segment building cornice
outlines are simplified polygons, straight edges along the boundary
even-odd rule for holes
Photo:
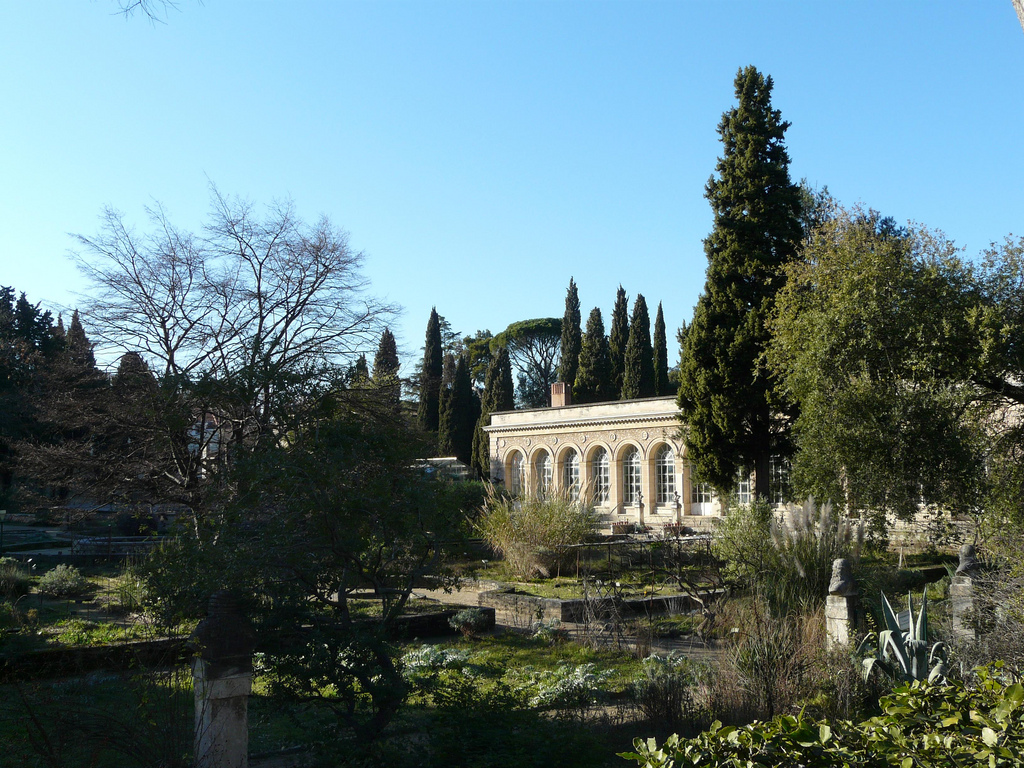
[[[681,426],[678,418],[679,410],[668,411],[628,416],[587,417],[560,419],[550,421],[508,425],[490,425],[482,428],[488,433],[514,433],[564,431],[584,427],[602,427],[614,425],[630,425],[659,422],[663,422],[666,427],[670,424]]]

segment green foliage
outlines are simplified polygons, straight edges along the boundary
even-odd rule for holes
[[[930,683],[944,681],[947,669],[947,653],[945,643],[935,642],[929,650],[927,612],[927,591],[922,596],[921,609],[915,622],[913,618],[913,606],[912,595],[908,594],[909,629],[905,632],[901,629],[896,615],[884,594],[881,595],[883,615],[887,628],[876,635],[872,633],[865,638],[857,652],[861,654],[873,643],[875,647],[875,655],[863,658],[863,674],[866,679],[876,670],[893,680],[909,682],[926,680]]]
[[[613,399],[620,399],[623,386],[623,379],[625,367],[625,352],[629,337],[629,325],[628,300],[625,291],[621,285],[617,289],[611,320],[608,343],[609,347],[610,375]]]
[[[722,491],[732,489],[738,469],[751,466],[756,472],[756,496],[768,496],[769,456],[788,453],[780,439],[785,436],[785,404],[772,401],[774,383],[762,359],[769,337],[767,323],[776,295],[784,280],[780,269],[795,256],[801,237],[799,188],[790,181],[784,135],[788,125],[771,105],[772,80],[749,66],[738,73],[735,83],[738,105],[724,114],[718,128],[724,151],[716,167],[717,176],[710,179],[705,189],[714,213],[714,228],[704,242],[708,265],[705,287],[685,336],[680,365],[679,402],[690,458],[700,476]]]
[[[5,557],[0,557],[0,600],[12,601],[24,595],[28,594],[31,584],[29,576],[23,569],[18,561],[13,558]]]
[[[787,266],[787,286],[779,293],[768,360],[789,399],[800,406],[793,430],[798,449],[793,466],[793,482],[798,492],[832,500],[844,510],[871,510],[911,517],[925,503],[968,512],[979,507],[987,453],[999,460],[982,428],[993,404],[978,402],[979,390],[969,382],[980,361],[987,316],[979,311],[969,267],[962,262],[954,245],[938,234],[919,228],[901,229],[875,212],[858,210],[838,212],[809,235],[801,259]]]
[[[781,715],[768,722],[755,722],[742,727],[724,726],[718,721],[693,740],[672,736],[659,746],[654,739],[634,741],[634,751],[620,755],[646,768],[698,765],[708,768],[749,768],[753,766],[804,765],[817,768],[861,766],[879,768],[897,765],[906,768],[945,768],[956,765],[1017,766],[1024,746],[1024,720],[1019,716],[1024,704],[1024,689],[1019,682],[1003,683],[993,667],[975,670],[980,682],[970,689],[960,682],[938,685],[916,682],[900,687],[880,700],[881,714],[859,723],[839,720],[830,724],[800,715]]]
[[[529,497],[512,499],[491,488],[476,528],[484,539],[494,550],[502,555],[514,573],[521,578],[529,578],[538,573],[547,575],[559,565],[563,556],[561,548],[583,542],[595,533],[597,526],[597,516],[592,506],[564,495],[551,496],[544,498]]]
[[[608,340],[605,335],[604,327],[600,309],[595,307],[591,312],[588,318],[585,334],[582,339],[579,357],[579,363],[573,388],[573,402],[581,404],[611,400],[619,393],[612,388]]]
[[[62,599],[79,597],[91,591],[92,587],[88,581],[75,566],[64,564],[59,564],[39,578],[38,591],[48,597]]]
[[[488,615],[482,608],[467,608],[457,613],[449,619],[449,625],[466,637],[474,637],[492,626]]]
[[[562,322],[560,345],[561,349],[561,361],[559,369],[559,380],[565,383],[571,388],[576,380],[581,348],[581,318],[579,297],[576,284],[571,277],[565,302],[565,311]]]
[[[654,370],[654,361],[650,333],[650,321],[646,302],[642,294],[638,294],[634,306],[624,358],[623,384],[621,394],[622,399],[630,399],[653,396],[657,393]]]

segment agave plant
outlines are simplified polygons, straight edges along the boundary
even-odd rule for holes
[[[865,656],[862,660],[865,681],[876,668],[893,679],[908,682],[926,679],[930,682],[943,681],[946,675],[948,656],[946,644],[939,642],[934,643],[929,650],[927,619],[927,591],[922,596],[921,607],[915,623],[912,595],[908,594],[909,629],[905,633],[900,627],[898,619],[885,595],[881,593],[883,614],[887,629],[877,634],[870,633],[859,646],[858,654],[864,656],[865,651],[874,643],[874,654]]]

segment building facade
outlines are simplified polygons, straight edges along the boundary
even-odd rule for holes
[[[516,494],[570,493],[591,500],[608,528],[620,522],[656,528],[669,524],[703,528],[722,512],[722,504],[709,487],[694,483],[687,459],[675,397],[662,397],[579,405],[564,405],[565,396],[556,388],[553,407],[492,413],[490,426],[485,428],[490,440],[490,479]],[[739,486],[740,501],[751,492],[748,477]]]

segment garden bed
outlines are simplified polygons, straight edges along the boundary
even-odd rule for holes
[[[557,620],[563,622],[577,623],[585,620],[588,611],[604,612],[616,606],[626,614],[645,615],[656,613],[680,613],[700,608],[699,603],[689,596],[684,594],[664,595],[653,595],[630,598],[609,597],[588,599],[582,598],[572,598],[566,599],[542,597],[522,592],[514,588],[505,588],[479,593],[479,605],[509,612],[521,618],[528,619],[527,624],[534,620]]]

